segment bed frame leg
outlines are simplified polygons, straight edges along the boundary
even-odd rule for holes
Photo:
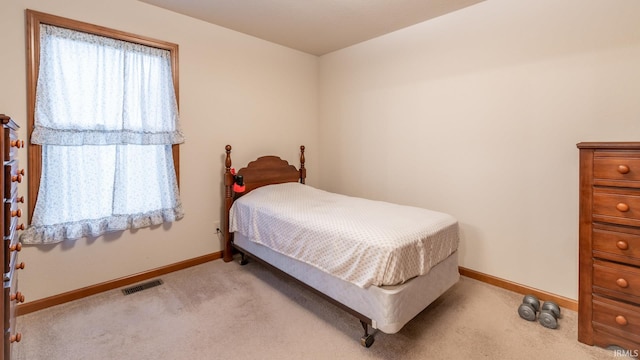
[[[364,330],[364,336],[360,339],[361,345],[367,348],[368,348],[374,343],[374,339],[373,335],[368,333],[368,324],[362,320],[360,320],[360,322]]]
[[[241,253],[241,257],[240,262],[239,260],[240,265],[244,266],[244,265],[248,264],[248,259],[246,255],[244,254],[246,253]]]

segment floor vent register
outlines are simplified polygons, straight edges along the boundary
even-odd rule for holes
[[[163,282],[161,279],[157,279],[148,282],[139,284],[123,289],[122,291],[124,295],[128,295],[148,289],[163,284]]]

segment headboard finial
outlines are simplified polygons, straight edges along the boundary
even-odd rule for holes
[[[306,173],[305,164],[305,154],[304,156],[305,146],[301,144],[300,149],[300,170],[299,168],[300,176],[300,183],[305,184]]]
[[[226,145],[225,147],[226,153],[225,166],[228,171],[231,167],[232,162],[231,161],[230,153],[232,148],[231,145]]]

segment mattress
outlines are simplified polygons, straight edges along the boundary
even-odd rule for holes
[[[387,286],[371,286],[364,288],[324,272],[313,266],[274,251],[254,241],[239,233],[234,233],[234,245],[256,256],[279,269],[372,320],[371,326],[385,333],[392,334],[397,332],[407,323],[459,280],[458,263],[458,252],[456,251],[433,267],[427,274],[416,277],[402,284]]]
[[[328,192],[298,183],[286,183],[265,186],[254,190],[235,201],[230,212],[230,231],[243,234],[252,241],[360,287],[392,285],[402,284],[415,277],[429,273],[430,269],[457,251],[459,241],[457,220],[448,214],[420,208],[358,198]]]

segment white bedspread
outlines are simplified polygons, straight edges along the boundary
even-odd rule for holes
[[[287,183],[265,186],[254,190],[235,201],[230,212],[230,232],[239,232],[257,242],[287,256],[297,259],[356,285],[362,287],[400,284],[416,276],[425,274],[434,266],[446,258],[457,249],[459,241],[457,220],[450,215],[420,208],[358,198],[332,193],[297,183]]]

